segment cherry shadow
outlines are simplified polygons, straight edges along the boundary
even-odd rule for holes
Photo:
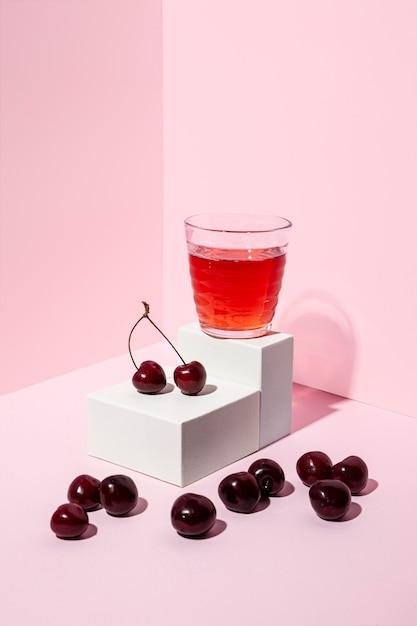
[[[114,515],[107,511],[107,514],[111,516],[112,517],[122,518],[126,518],[136,516],[142,514],[148,507],[148,502],[146,499],[142,498],[138,498],[138,500],[134,508],[125,514],[119,515]]]
[[[337,520],[334,521],[338,522],[347,522],[357,518],[362,512],[362,508],[358,503],[354,502],[352,502],[350,507],[348,511],[342,517]]]
[[[139,515],[143,513],[148,507],[148,502],[146,499],[139,497],[137,502],[134,508],[125,515],[124,517],[130,517]]]
[[[164,395],[172,392],[175,388],[175,387],[172,383],[168,382],[167,382],[165,386],[162,390],[155,392],[151,393],[147,393],[144,395],[157,396]],[[139,395],[143,395],[144,392],[142,392],[138,390],[136,390]]]
[[[217,390],[217,386],[212,384],[206,384],[200,392],[193,397],[205,396],[213,393]],[[156,395],[154,396],[165,395],[171,393],[175,390],[175,385],[169,382],[167,382],[164,388],[160,391],[156,393],[147,395]],[[138,393],[142,393],[139,390]]]
[[[85,511],[89,514],[91,514],[95,513],[95,512],[103,509],[103,506],[101,504],[97,504],[94,508],[90,509],[88,509]]]
[[[277,498],[287,497],[288,496],[294,493],[295,489],[294,485],[291,483],[287,481],[285,481],[284,485],[280,492],[270,497]]]
[[[161,391],[154,395],[162,395],[170,393],[175,389],[175,386],[171,383],[167,382],[165,386]]]
[[[361,491],[357,494],[354,495],[356,496],[363,496],[368,495],[377,489],[379,485],[377,481],[373,479],[368,479],[367,484],[362,491]]]
[[[255,509],[249,514],[261,512],[270,506],[270,498],[266,496],[262,496]]]
[[[97,527],[93,524],[89,523],[87,528],[86,529],[80,536],[76,537],[58,537],[58,538],[63,540],[64,541],[80,541],[91,538],[92,537],[96,535],[98,531]]]
[[[206,384],[202,390],[196,395],[199,396],[203,396],[208,395],[215,392],[217,390],[217,386],[212,384]]]
[[[89,523],[89,524],[85,532],[81,535],[80,539],[88,539],[96,535],[97,535],[98,530],[96,525]]]
[[[222,520],[216,519],[215,523],[209,531],[200,535],[194,536],[188,536],[182,535],[178,533],[181,537],[185,539],[196,540],[200,541],[216,537],[225,531],[227,527],[227,523]]]

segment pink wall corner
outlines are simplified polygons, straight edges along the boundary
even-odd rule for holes
[[[171,334],[182,324],[196,319],[189,282],[182,221],[187,214],[206,211],[239,210],[282,214],[294,222],[284,285],[275,321],[275,328],[295,334],[295,381],[417,417],[415,349],[417,342],[417,302],[414,289],[417,254],[415,243],[417,192],[414,175],[417,170],[417,82],[415,73],[417,5],[407,0],[358,3],[264,2],[178,0],[164,3],[164,326]]]
[[[5,393],[126,352],[128,332],[142,310],[141,299],[149,300],[157,317],[162,315],[162,58],[161,3],[150,0],[126,0],[118,7],[110,0],[38,2],[1,0],[1,249],[0,393]],[[135,336],[134,347],[157,340],[151,328],[144,328]]]
[[[295,222],[286,274],[274,328],[295,334],[295,381],[403,413],[417,415],[414,390],[417,305],[413,288],[417,255],[414,243],[416,193],[414,178],[417,162],[417,85],[415,71],[417,6],[405,0],[361,3],[346,6],[329,2],[288,4],[267,0],[260,5],[244,0],[181,0],[161,2],[126,0],[116,12],[111,0],[93,0],[89,3],[3,0],[1,4],[1,210],[0,321],[2,393],[126,352],[127,333],[140,312],[142,299],[148,300],[167,333],[174,337],[178,326],[196,319],[189,281],[182,221],[186,215],[200,211],[243,210],[283,214]],[[142,328],[136,339],[139,345],[156,340],[151,328]]]

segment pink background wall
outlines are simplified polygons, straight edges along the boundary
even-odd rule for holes
[[[175,337],[177,326],[195,320],[181,221],[187,215],[199,211],[246,210],[283,214],[295,223],[275,328],[295,334],[295,381],[407,414],[417,415],[417,400],[414,393],[417,304],[414,294],[417,253],[414,245],[417,150],[416,4],[410,0],[339,3],[230,0],[167,0],[163,2],[124,0],[116,6],[111,0],[36,2],[1,1],[1,155],[2,159],[1,362],[3,392],[124,352],[128,331],[142,299],[148,299],[167,332]],[[144,329],[137,342],[155,341],[155,335]]]
[[[142,307],[141,299],[149,299],[156,316],[161,316],[162,243],[162,68],[161,3],[153,0],[124,0],[119,4],[109,0],[71,1],[1,1],[1,251],[0,392],[4,393],[125,352],[128,333]],[[145,325],[135,337],[135,346],[158,339]]]
[[[407,414],[417,415],[416,377],[417,319],[416,279],[417,135],[417,4],[412,1],[363,0],[346,3],[322,1],[179,0],[164,3],[164,307],[164,325],[171,333],[179,324],[195,319],[184,256],[177,251],[184,248],[181,217],[200,211],[242,210],[279,213],[293,220],[295,226],[289,252],[285,283],[274,327],[295,334],[295,381]]]

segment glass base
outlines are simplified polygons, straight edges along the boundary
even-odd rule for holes
[[[260,328],[246,330],[242,330],[220,329],[211,327],[204,324],[200,323],[201,330],[208,335],[216,338],[227,339],[247,339],[261,337],[267,335],[271,328],[273,323],[270,323]]]

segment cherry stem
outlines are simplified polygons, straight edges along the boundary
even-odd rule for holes
[[[128,348],[130,357],[136,370],[138,370],[138,367],[134,359],[131,349],[131,337],[133,333],[133,332],[141,320],[143,319],[144,315],[142,315],[134,325],[131,330],[129,335],[128,342]]]
[[[137,326],[143,318],[147,318],[148,320],[154,327],[163,337],[169,344],[173,349],[184,365],[186,365],[185,361],[173,344],[157,325],[153,321],[149,316],[149,311],[150,309],[149,304],[142,300],[142,304],[144,305],[145,311],[141,317],[137,321],[132,328],[129,335],[128,342],[128,348],[130,357],[136,369],[139,369],[136,363],[132,354],[131,347],[131,339],[133,332]]]

